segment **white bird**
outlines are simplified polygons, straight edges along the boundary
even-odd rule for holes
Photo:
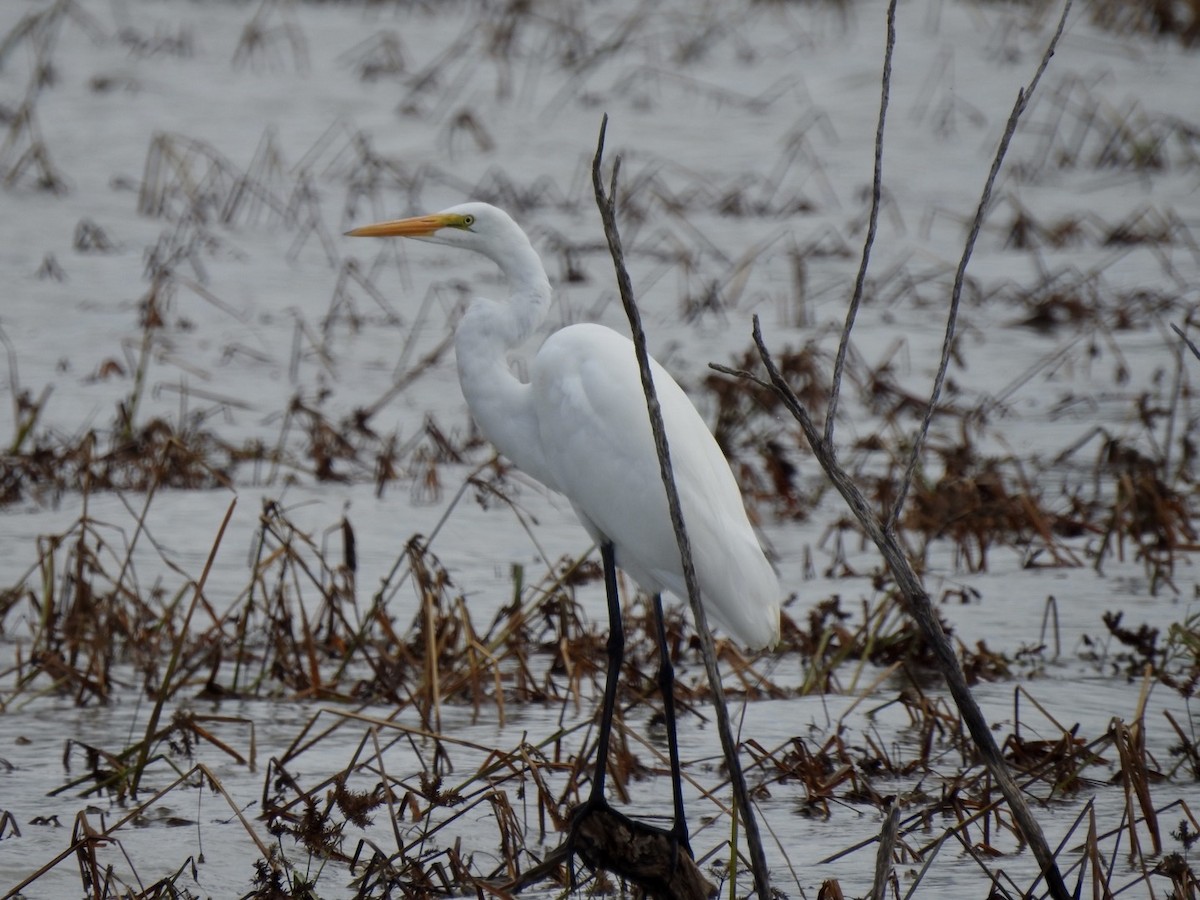
[[[568,498],[580,520],[601,549],[610,617],[609,666],[591,795],[584,807],[602,807],[608,740],[623,647],[623,635],[614,566],[621,568],[655,598],[662,661],[660,671],[674,779],[675,825],[672,834],[687,848],[674,722],[673,677],[662,631],[661,591],[687,598],[680,554],[661,477],[633,343],[623,335],[597,324],[574,324],[551,333],[531,362],[529,383],[521,382],[510,369],[509,355],[538,329],[551,305],[551,287],[543,265],[525,233],[504,211],[485,203],[471,201],[435,214],[367,225],[348,232],[350,236],[375,237],[402,236],[476,251],[496,262],[510,284],[508,301],[473,299],[458,325],[454,338],[459,378],[468,407],[485,436],[521,470]],[[752,650],[774,645],[779,637],[780,586],[748,520],[738,486],[723,453],[685,392],[657,362],[651,360],[651,370],[661,408],[681,507],[706,615]]]

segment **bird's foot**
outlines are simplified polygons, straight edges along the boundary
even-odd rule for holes
[[[677,870],[679,862],[679,851],[681,847],[688,858],[694,860],[694,855],[691,848],[687,829],[686,822],[677,819],[670,831],[666,833],[671,843],[671,870]]]
[[[615,814],[606,799],[601,795],[592,794],[585,800],[573,808],[570,813],[570,821],[567,836],[563,844],[566,852],[566,860],[569,876],[569,885],[572,890],[576,888],[574,859],[578,855],[590,869],[595,867],[592,856],[587,849],[590,839],[586,834],[585,823],[594,816],[605,816]],[[580,852],[581,843],[585,848]]]

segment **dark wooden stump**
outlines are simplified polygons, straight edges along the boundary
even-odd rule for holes
[[[649,896],[663,900],[707,900],[717,894],[717,888],[707,880],[693,860],[670,832],[634,820],[606,806],[577,808],[572,817],[574,851],[590,869],[602,869],[641,887]]]

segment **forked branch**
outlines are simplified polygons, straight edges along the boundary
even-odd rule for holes
[[[1006,765],[987,722],[969,690],[963,671],[932,607],[929,597],[895,535],[894,526],[901,510],[940,394],[951,352],[965,272],[999,172],[1018,123],[1032,93],[1054,53],[1071,6],[1071,0],[1066,0],[1057,28],[1029,85],[1019,92],[989,172],[956,275],[947,320],[942,356],[921,428],[913,444],[913,452],[895,504],[885,520],[872,509],[865,497],[836,460],[829,422],[823,435],[777,368],[764,341],[757,317],[754,322],[754,339],[772,387],[801,426],[817,460],[883,556],[916,624],[932,649],[938,667],[984,761],[1005,798],[1021,832],[1039,864],[1051,895],[1057,900],[1069,900],[1071,896],[1042,830]],[[842,338],[844,346],[853,325],[853,316],[848,316]],[[886,105],[886,86],[880,124]],[[831,414],[837,407],[831,402]],[[836,383],[831,395],[836,397]]]
[[[965,272],[1007,150],[1026,105],[1055,51],[1072,3],[1067,0],[1054,34],[1028,87],[1020,91],[995,155],[957,271],[948,312],[942,356],[923,421],[894,507],[881,519],[836,460],[832,436],[845,351],[861,299],[881,196],[883,132],[890,82],[891,61],[895,38],[895,3],[890,4],[882,96],[876,139],[875,173],[871,221],[853,298],[844,327],[824,434],[820,433],[774,364],[755,318],[754,338],[773,387],[800,424],[820,464],[880,550],[916,622],[932,648],[940,670],[982,756],[1011,809],[1016,822],[1038,862],[1052,896],[1059,900],[1071,897],[1046,839],[1006,766],[988,726],[967,685],[963,672],[919,579],[895,537],[894,527],[904,502],[944,382],[954,338]],[[700,600],[686,532],[671,471],[670,454],[650,373],[645,341],[615,221],[615,198],[619,159],[615,163],[607,191],[600,174],[607,120],[605,116],[593,165],[593,185],[617,274],[619,290],[631,326],[665,486],[683,561],[685,579],[712,689],[718,727],[738,806],[743,814],[758,896],[770,897],[769,874],[729,724],[712,645]]]

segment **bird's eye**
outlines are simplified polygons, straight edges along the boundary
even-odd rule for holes
[[[475,221],[475,216],[468,214],[463,216],[462,221],[462,227],[470,229],[474,225]]]

